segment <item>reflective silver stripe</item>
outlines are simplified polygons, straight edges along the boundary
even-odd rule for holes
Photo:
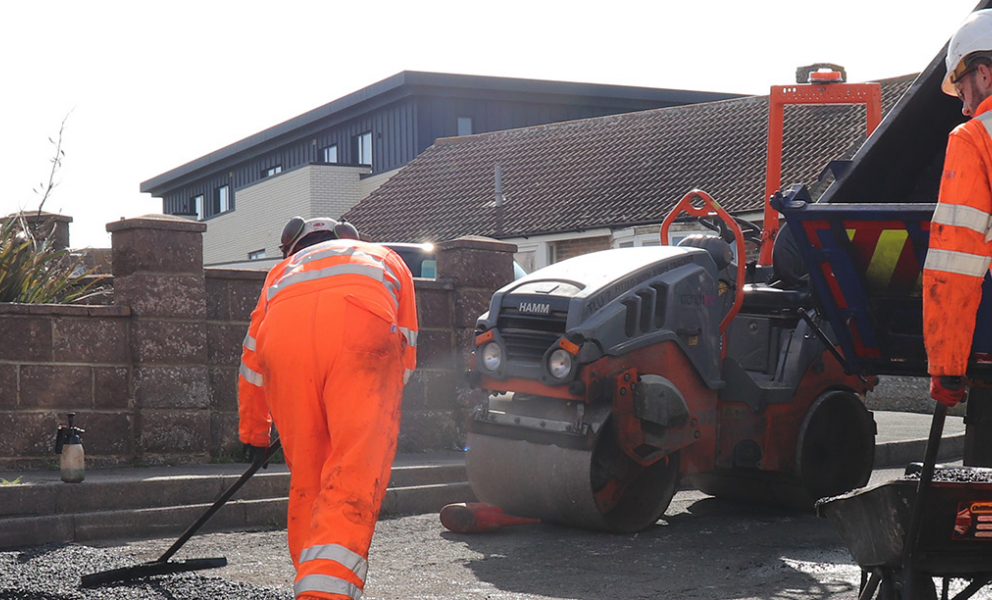
[[[933,223],[967,228],[985,236],[989,231],[990,215],[981,210],[967,206],[941,203],[937,205],[932,219]]]
[[[297,581],[294,587],[294,594],[298,596],[303,593],[308,592],[321,592],[333,594],[340,594],[349,596],[354,600],[358,600],[362,597],[362,592],[358,587],[351,583],[335,577],[324,575],[308,575]]]
[[[332,246],[330,247],[314,247],[314,251],[307,254],[298,254],[296,258],[287,266],[287,270],[291,270],[294,266],[305,264],[317,260],[321,260],[333,256],[339,256],[356,257],[370,261],[382,269],[385,274],[385,278],[392,282],[396,289],[401,289],[402,287],[396,275],[383,259],[375,256],[351,246],[337,247]],[[383,281],[389,288],[390,286],[389,282]]]
[[[931,248],[928,252],[924,267],[926,269],[982,278],[987,270],[988,271],[991,259],[987,256],[983,256],[948,250],[935,249]]]
[[[256,349],[256,340],[247,333],[243,343],[245,348],[249,350],[254,352]]]
[[[399,292],[402,288],[402,283],[384,260],[352,246],[325,246],[321,245],[306,249],[296,254],[287,266],[286,271],[292,271],[298,266],[330,257],[357,257],[372,262],[376,267],[363,266],[367,271],[351,273],[367,275],[380,282],[385,286],[392,296],[394,308],[399,306]],[[293,283],[321,278],[321,277],[347,273],[347,271],[340,273],[326,272],[330,269],[346,267],[341,265],[308,273],[326,273],[325,275],[296,279],[304,273],[293,273],[278,280],[270,287],[267,299],[270,300],[280,290]],[[356,267],[362,267],[362,265],[352,265]]]
[[[383,273],[382,269],[372,266],[347,263],[348,264],[337,265],[317,270],[296,272],[280,279],[268,288],[267,300],[271,301],[276,294],[294,284],[340,275],[353,274],[369,277],[383,283]]]
[[[364,557],[341,545],[334,544],[312,546],[303,550],[300,555],[299,562],[301,563],[313,560],[330,560],[338,563],[353,571],[364,583],[368,570],[368,563]]]
[[[405,327],[399,327],[399,329],[406,339],[409,346],[416,348],[417,346],[418,332]]]
[[[370,261],[382,268],[384,275],[382,281],[396,299],[398,295],[398,291],[402,289],[402,283],[384,259],[375,256],[351,246],[341,247],[331,247],[316,248],[312,253],[300,257],[298,261],[289,265],[289,269],[298,264],[303,264],[333,256],[341,256],[356,257]]]
[[[982,123],[990,137],[992,137],[992,113],[986,112],[976,118]]]
[[[414,371],[409,369],[405,369],[404,372],[403,377],[403,381],[404,385],[408,382]]]
[[[242,377],[251,384],[259,387],[263,387],[263,375],[251,369],[242,362],[240,366],[239,372]]]
[[[988,135],[992,138],[992,112],[986,112],[977,117],[983,125]],[[992,219],[990,219],[989,226],[985,232],[985,241],[988,242],[992,241]]]

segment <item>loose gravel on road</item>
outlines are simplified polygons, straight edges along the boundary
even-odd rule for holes
[[[693,491],[682,491],[658,525],[637,535],[608,535],[543,524],[512,527],[492,534],[462,535],[445,531],[435,513],[381,520],[371,547],[366,600],[845,600],[856,598],[861,571],[827,520],[805,512],[792,512],[725,502]],[[291,600],[294,571],[286,549],[285,530],[204,534],[189,540],[175,559],[227,557],[228,567],[153,578],[121,585],[86,590],[78,587],[81,575],[156,560],[175,540],[148,540],[97,547],[77,544],[47,546],[0,552],[0,599],[37,600]],[[975,596],[976,600],[992,600],[988,588]],[[961,580],[952,585],[952,594],[963,587]],[[903,475],[893,472],[882,481]]]

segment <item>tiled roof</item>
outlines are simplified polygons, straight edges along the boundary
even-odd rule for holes
[[[679,199],[692,188],[704,189],[731,212],[758,210],[762,205],[766,160],[768,96],[757,96],[439,140],[344,216],[370,239],[380,241],[441,241],[469,234],[503,238],[660,222]],[[783,167],[783,184],[814,183],[830,160],[850,157],[864,139],[865,107],[839,105],[786,107]],[[913,75],[881,81],[885,115],[914,81]],[[501,230],[497,229],[494,168],[500,164],[504,198]]]

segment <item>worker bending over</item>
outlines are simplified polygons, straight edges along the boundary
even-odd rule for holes
[[[272,422],[278,431],[291,477],[288,516],[288,544],[296,572],[295,594],[297,599],[358,599],[363,593],[367,568],[368,549],[391,472],[398,435],[402,389],[416,365],[417,319],[412,276],[402,259],[390,249],[360,241],[353,225],[328,219],[293,219],[285,226],[281,242],[284,259],[268,273],[244,343],[239,381],[240,441],[252,447],[255,456],[264,456]]]
[[[942,84],[943,92],[961,99],[963,114],[972,118],[954,129],[949,135],[937,207],[932,219],[929,247],[923,274],[923,310],[924,332],[931,378],[930,393],[934,399],[950,407],[963,400],[967,384],[966,375],[975,331],[976,315],[982,295],[982,282],[988,273],[992,252],[992,111],[992,9],[974,12],[950,40],[946,60],[947,72]],[[988,391],[975,388],[971,393],[966,420],[969,430],[966,435],[965,464],[992,466],[992,438],[976,433],[992,424],[992,414],[983,417],[992,401]]]

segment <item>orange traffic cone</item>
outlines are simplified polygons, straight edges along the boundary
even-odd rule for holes
[[[497,531],[505,526],[540,523],[539,519],[530,518],[508,515],[496,506],[484,503],[458,503],[444,506],[440,512],[440,519],[443,526],[454,533],[477,533]]]

